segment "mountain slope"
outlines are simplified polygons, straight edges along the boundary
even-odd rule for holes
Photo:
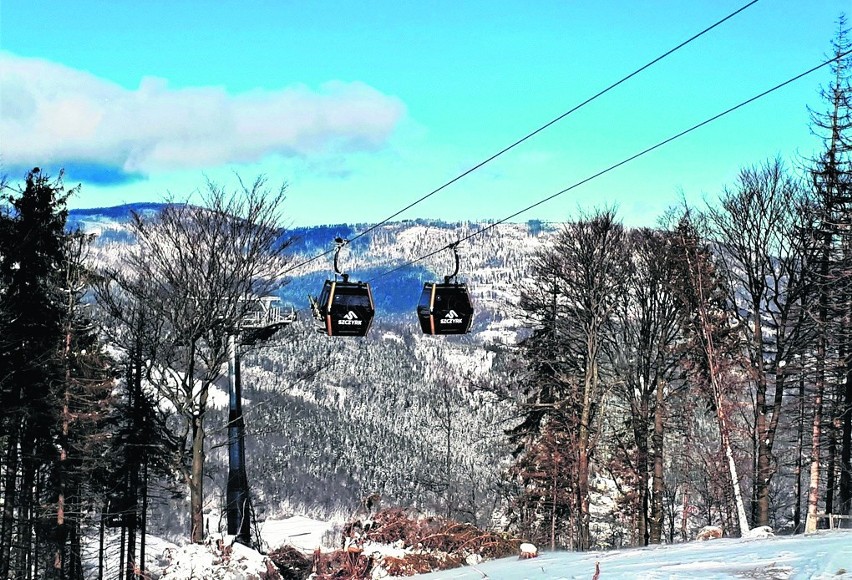
[[[507,224],[462,243],[459,279],[468,283],[476,310],[472,334],[463,337],[423,337],[416,320],[415,309],[424,281],[439,280],[454,269],[453,254],[447,250],[417,264],[406,264],[457,239],[467,237],[488,224],[449,224],[419,220],[386,224],[343,249],[339,265],[355,279],[371,280],[378,312],[369,335],[363,339],[330,338],[317,332],[317,323],[310,318],[306,295],[318,293],[326,277],[332,276],[332,254],[293,270],[279,295],[298,309],[299,320],[268,342],[243,353],[243,386],[247,432],[247,461],[256,511],[261,516],[295,510],[325,516],[335,512],[351,513],[365,496],[378,492],[386,503],[440,511],[481,525],[488,524],[500,500],[500,475],[509,454],[501,433],[512,424],[511,407],[491,392],[505,380],[500,352],[524,329],[514,310],[529,255],[549,233],[541,224]],[[93,248],[94,260],[110,264],[122,245],[132,243],[126,226],[131,211],[156,211],[155,204],[72,212],[70,222],[99,235]],[[209,415],[208,504],[213,513],[220,511],[226,480],[225,409],[217,409]],[[334,248],[333,237],[353,237],[366,226],[334,225],[290,230],[293,265]],[[174,516],[177,499],[153,505],[151,520],[164,529],[177,532],[186,526]]]

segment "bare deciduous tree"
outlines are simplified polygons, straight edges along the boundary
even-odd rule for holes
[[[541,319],[542,332],[537,335],[544,350],[537,350],[533,341],[531,354],[543,375],[544,397],[530,411],[540,417],[542,404],[552,408],[548,415],[561,414],[574,415],[568,422],[576,425],[575,442],[576,466],[574,512],[576,524],[576,547],[581,550],[589,549],[592,542],[590,531],[590,481],[592,457],[597,441],[596,415],[605,396],[601,373],[602,348],[612,325],[612,320],[618,297],[625,291],[630,263],[625,231],[617,221],[613,210],[603,210],[589,217],[567,225],[559,232],[552,246],[542,251],[536,258],[535,274],[537,288],[527,295],[538,299],[525,304],[539,308],[529,313]]]
[[[753,437],[756,460],[752,516],[754,526],[770,524],[770,484],[777,471],[773,448],[781,417],[783,398],[794,355],[802,354],[805,339],[809,338],[802,302],[809,283],[807,271],[811,264],[812,245],[799,234],[806,227],[807,214],[803,188],[788,175],[780,159],[776,158],[758,167],[745,168],[740,173],[734,187],[723,192],[720,206],[708,210],[711,229],[717,243],[719,262],[724,268],[731,314],[738,319],[749,364],[747,374],[754,391],[754,410]]]
[[[180,462],[179,467],[190,490],[191,540],[198,543],[203,537],[203,486],[205,455],[205,424],[210,388],[222,375],[228,360],[228,335],[238,332],[243,319],[251,311],[253,298],[270,294],[281,284],[287,264],[285,252],[289,244],[281,226],[285,186],[273,191],[267,188],[263,177],[248,185],[242,183],[231,192],[209,180],[198,204],[169,202],[156,216],[135,214],[130,227],[136,241],[122,257],[119,267],[104,273],[104,282],[99,293],[102,303],[114,318],[122,322],[128,334],[138,327],[134,313],[139,311],[146,320],[147,378],[181,419],[179,438],[185,444],[180,455],[191,460]]]
[[[617,377],[614,388],[619,403],[626,408],[632,445],[635,449],[635,460],[631,466],[637,479],[637,534],[640,545],[661,542],[663,518],[663,444],[666,419],[665,399],[668,393],[668,386],[678,371],[679,354],[675,347],[681,336],[683,321],[679,303],[670,285],[672,277],[671,233],[647,229],[630,231],[631,267],[626,291],[620,297],[616,311],[617,333],[607,345],[607,355]]]
[[[682,290],[681,299],[689,314],[691,332],[700,364],[706,379],[710,403],[715,410],[722,451],[726,458],[730,482],[730,488],[734,501],[740,534],[744,534],[750,530],[744,505],[737,466],[733,451],[730,400],[724,380],[724,350],[721,339],[726,331],[728,311],[726,301],[721,289],[721,282],[710,251],[702,240],[688,207],[676,227],[682,270],[678,280]]]

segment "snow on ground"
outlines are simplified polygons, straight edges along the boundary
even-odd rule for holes
[[[599,563],[600,580],[621,578],[638,579],[695,579],[710,580],[736,578],[767,579],[852,579],[852,529],[801,536],[790,536],[761,539],[726,539],[605,552],[544,552],[537,558],[522,560],[512,558],[492,561],[458,569],[411,577],[422,580],[483,580],[536,580],[587,579],[592,578]]]
[[[333,525],[328,522],[312,519],[308,517],[298,515],[284,519],[269,519],[259,524],[260,534],[265,543],[272,549],[287,545],[292,546],[307,553],[312,553],[316,548],[321,546],[323,536]]]
[[[600,579],[695,579],[718,580],[734,578],[765,579],[852,579],[852,530],[834,530],[803,536],[786,536],[755,539],[723,539],[602,552],[541,552],[537,558],[527,559],[510,558],[486,562],[457,569],[411,577],[420,580],[546,580],[591,579],[599,565]],[[148,535],[148,568],[156,579],[165,573],[162,580],[187,580],[191,578],[228,579],[243,578],[266,571],[269,562],[257,553],[236,544],[224,558],[215,538],[207,545],[187,545],[180,547]],[[335,524],[300,516],[284,519],[269,519],[261,524],[261,535],[270,549],[289,544],[309,554],[322,543],[323,535]],[[364,553],[378,552],[400,557],[404,554],[392,546],[371,545]],[[117,565],[117,554],[110,554],[107,570],[113,572]],[[226,546],[233,538],[225,537]],[[86,577],[93,577],[94,569]]]
[[[236,543],[224,556],[218,545],[218,538],[214,537],[203,545],[176,544],[150,534],[146,538],[146,569],[152,578],[161,578],[168,580],[202,580],[245,578],[250,574],[259,575],[267,570],[268,562],[262,555]],[[302,516],[295,516],[284,519],[269,519],[259,524],[260,533],[269,551],[285,545],[293,546],[309,554],[321,545],[324,533],[334,526],[333,522],[321,521]],[[107,545],[104,566],[105,578],[118,578],[120,534],[117,530],[107,530],[105,539]],[[98,578],[97,545],[97,536],[87,537],[86,553],[92,556],[87,560],[85,578],[90,579]],[[223,538],[225,547],[233,543],[233,536]]]

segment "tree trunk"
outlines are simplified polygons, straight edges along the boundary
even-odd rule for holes
[[[74,515],[72,518],[72,523],[69,527],[68,540],[69,549],[66,567],[68,571],[68,577],[72,580],[83,580],[84,576],[82,564],[82,545],[80,516]],[[82,489],[78,483],[74,494],[76,498],[82,498]]]
[[[852,516],[852,368],[847,368],[846,373],[842,412],[841,457],[841,469],[839,489],[839,500],[838,513]]]
[[[753,362],[756,374],[755,413],[755,437],[757,445],[757,463],[754,477],[753,522],[755,526],[767,525],[769,521],[769,486],[774,471],[771,459],[771,442],[766,414],[767,408],[766,401],[767,381],[763,361],[763,334],[758,303],[754,308],[755,316],[753,340]]]
[[[203,416],[199,413],[193,418],[192,429],[192,458],[190,480],[189,484],[190,490],[190,510],[191,524],[190,541],[194,543],[202,543],[204,535],[203,518],[203,489],[204,445],[205,434],[203,422]]]
[[[796,502],[794,508],[793,523],[794,521],[794,532],[798,534],[801,524],[802,490],[803,456],[804,450],[805,407],[805,385],[804,368],[800,369],[799,388],[799,412],[797,433],[795,474],[796,478]]]
[[[649,542],[649,484],[647,454],[645,453],[645,460],[639,460],[639,474],[638,489],[639,495],[638,499],[637,528],[637,537],[636,541],[639,546],[647,546]],[[640,456],[645,452],[640,451]]]
[[[663,521],[663,506],[665,489],[664,476],[664,457],[663,452],[665,415],[663,391],[664,387],[663,381],[658,381],[656,388],[656,404],[654,414],[654,432],[652,438],[653,460],[653,469],[652,492],[650,523],[650,535],[649,540],[651,544],[661,544]]]
[[[709,378],[715,406],[722,448],[727,460],[729,475],[741,537],[749,531],[749,526],[742,496],[737,469],[730,438],[730,431],[723,393],[719,378],[718,364],[712,333],[706,311],[706,307],[702,293],[699,306],[700,320],[704,336],[705,352],[707,358]],[[699,287],[703,286],[699,279]]]
[[[141,534],[140,545],[139,566],[140,572],[143,578],[148,578],[145,574],[146,564],[146,545],[147,523],[148,495],[148,452],[146,447],[143,453],[141,488],[141,493],[142,501],[140,517],[140,526]]]
[[[194,543],[202,543],[204,536],[203,505],[203,481],[205,456],[204,445],[205,439],[204,418],[208,394],[208,385],[202,385],[199,399],[191,418],[191,433],[192,437],[191,454],[191,464],[189,477],[190,499],[190,541]],[[190,345],[187,378],[194,382],[196,342],[193,340]]]
[[[15,507],[18,497],[16,492],[18,471],[18,430],[13,430],[9,435],[7,450],[7,460],[4,466],[5,472],[3,505],[2,510],[2,530],[0,530],[0,578],[8,578],[12,556],[12,539],[16,521],[15,514]]]
[[[576,550],[581,551],[589,550],[590,544],[590,540],[589,487],[588,483],[589,473],[589,461],[588,452],[583,443],[584,439],[588,443],[588,433],[584,433],[585,430],[581,427],[580,431],[578,459],[577,516],[577,539]]]
[[[836,433],[839,426],[838,421],[833,420],[826,425],[828,429],[828,443],[826,473],[825,511],[828,515],[834,513],[834,500],[836,484],[837,440]]]
[[[65,578],[64,569],[65,565],[64,560],[66,537],[65,509],[67,485],[67,462],[70,415],[70,393],[71,371],[70,365],[71,343],[72,338],[70,329],[66,329],[63,356],[65,367],[65,379],[62,415],[61,436],[59,442],[59,459],[56,465],[58,490],[57,499],[57,511],[55,541],[55,553],[53,566],[55,577],[60,578]],[[69,303],[69,317],[73,315],[73,303]]]
[[[825,368],[826,344],[825,329],[818,333],[816,390],[813,403],[812,434],[812,444],[811,448],[807,519],[806,523],[805,532],[810,533],[817,530],[817,515],[819,499],[820,466],[823,400],[825,385]]]
[[[590,511],[589,484],[590,460],[589,456],[591,437],[590,429],[591,415],[592,394],[597,385],[597,372],[596,337],[591,335],[588,339],[588,351],[587,367],[585,375],[582,412],[579,428],[578,445],[578,513],[579,517],[578,526],[578,541],[577,550],[582,551],[588,550],[591,544],[590,533]]]
[[[129,508],[131,512],[127,526],[128,532],[126,569],[125,576],[127,580],[132,580],[135,576],[136,558],[135,554],[136,546],[136,536],[138,505],[137,495],[138,489],[138,473],[134,467],[129,474],[129,480],[126,487],[130,496],[130,504]]]
[[[730,439],[730,430],[728,424],[727,414],[722,407],[721,396],[717,402],[717,415],[719,423],[719,427],[722,444],[727,461],[730,475],[733,494],[740,535],[744,536],[750,529],[745,509],[739,482],[738,473]]]
[[[644,383],[642,383],[643,399],[640,405],[638,416],[634,413],[632,418],[633,422],[634,437],[637,448],[637,457],[636,462],[637,466],[638,484],[637,538],[638,546],[647,546],[649,542],[649,527],[648,523],[649,511],[649,456],[647,431],[649,411],[644,392]]]
[[[37,487],[36,476],[32,463],[24,460],[21,479],[22,485],[19,497],[18,528],[17,557],[15,557],[16,568],[13,577],[30,578],[35,561],[34,538],[34,493]],[[22,457],[33,457],[34,452],[31,447],[22,447],[21,452]]]
[[[557,510],[557,487],[558,485],[556,475],[555,473],[552,482],[552,495],[551,524],[550,537],[551,535],[550,547],[551,551],[556,551],[556,532]]]
[[[125,567],[125,553],[126,543],[125,545],[126,537],[126,527],[122,525],[120,536],[120,551],[118,571],[117,578],[120,579],[122,578]]]
[[[103,512],[106,511],[106,505],[104,502],[104,509],[102,509],[102,513],[99,524],[99,538],[98,561],[98,580],[104,580],[104,567],[105,545],[105,526]]]

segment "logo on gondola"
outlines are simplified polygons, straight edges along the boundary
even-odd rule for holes
[[[459,316],[454,310],[447,311],[446,317],[440,320],[440,324],[462,324],[463,320]]]
[[[357,315],[351,310],[338,321],[338,325],[344,325],[359,326],[363,324],[362,320],[358,319]]]

